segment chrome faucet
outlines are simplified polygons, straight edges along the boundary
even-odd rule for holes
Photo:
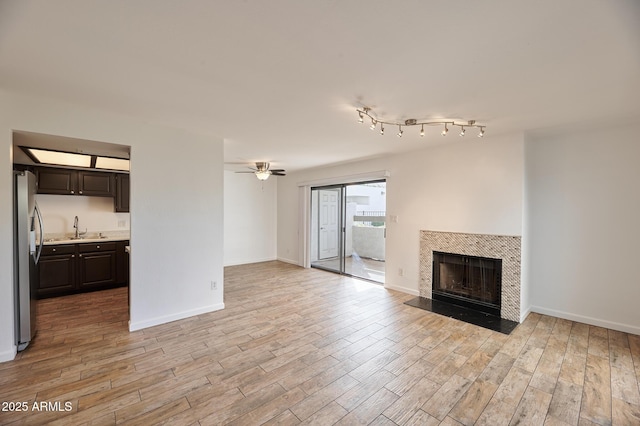
[[[75,234],[74,239],[79,239],[87,233],[87,231],[86,227],[84,232],[80,232],[78,223],[79,221],[78,216],[75,216],[74,218],[74,222],[73,226],[75,229]]]
[[[74,218],[74,222],[73,226],[75,229],[75,239],[78,239],[79,237],[78,220],[78,216],[75,216]]]

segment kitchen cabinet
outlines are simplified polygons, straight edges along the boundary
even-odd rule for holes
[[[118,284],[129,285],[129,255],[126,251],[126,246],[130,244],[128,240],[126,241],[120,241],[116,242],[116,267],[117,273],[116,280]]]
[[[37,184],[37,192],[43,194],[75,195],[77,191],[77,184],[78,180],[77,175],[77,171],[68,169],[46,168],[36,168]]]
[[[77,170],[41,167],[37,167],[36,172],[38,184],[38,193],[45,194],[72,195],[98,196],[111,197],[115,196],[115,174],[107,172],[83,171]]]
[[[119,173],[115,175],[116,182],[115,201],[115,212],[129,212],[130,186],[130,179],[128,174]]]
[[[44,245],[38,266],[39,279],[36,294],[38,298],[44,298],[129,285],[129,262],[128,255],[125,251],[125,246],[129,244],[128,240],[112,241],[84,243]]]
[[[76,286],[76,245],[58,245],[54,246],[44,246],[42,252],[38,265],[39,269],[39,284],[36,290],[37,297],[40,298],[72,292]]]
[[[85,171],[78,171],[78,194],[88,196],[96,196],[113,197],[115,193],[115,175],[112,173]]]
[[[116,283],[116,242],[98,243],[78,244],[78,259],[79,279],[77,284],[77,288],[82,289],[114,284]]]

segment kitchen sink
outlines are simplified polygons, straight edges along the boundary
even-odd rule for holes
[[[110,239],[119,239],[117,238],[111,238],[105,235],[98,235],[94,236],[70,237],[50,238],[43,240],[48,243],[56,242],[80,242],[85,241],[89,242]]]

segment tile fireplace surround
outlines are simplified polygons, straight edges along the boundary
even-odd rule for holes
[[[521,257],[521,236],[508,236],[443,232],[420,230],[420,281],[419,296],[428,299],[432,299],[432,277],[433,251],[437,251],[465,255],[502,259],[501,318],[513,321],[520,322]]]

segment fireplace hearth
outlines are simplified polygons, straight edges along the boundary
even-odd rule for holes
[[[494,315],[500,317],[501,300],[502,260],[490,258],[433,251],[433,260],[432,299],[447,302]]]

